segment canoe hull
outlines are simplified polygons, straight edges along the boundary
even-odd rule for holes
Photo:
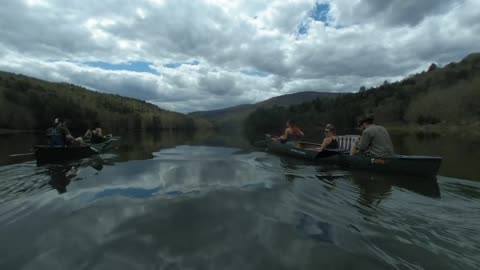
[[[440,167],[442,161],[441,157],[418,156],[411,156],[397,155],[387,158],[379,159],[361,155],[351,156],[348,151],[336,150],[327,150],[320,152],[304,148],[307,147],[311,148],[318,144],[306,143],[300,143],[297,147],[280,143],[280,142],[271,141],[268,145],[269,149],[276,153],[282,154],[326,164],[332,164],[351,169],[358,170],[365,170],[386,173],[391,173],[427,177],[431,177],[436,176]]]
[[[41,145],[34,146],[37,163],[44,163],[64,161],[84,158],[92,155],[97,153],[88,146],[83,146],[61,147],[53,147]]]
[[[361,155],[350,156],[352,155],[341,154],[338,158],[341,166],[350,168],[351,169],[367,170],[385,173],[391,173],[409,175],[427,177],[432,177],[437,175],[443,159],[439,157],[419,156],[414,156],[396,155],[392,157],[379,159]]]
[[[80,146],[58,147],[53,147],[45,145],[35,145],[34,150],[36,158],[38,164],[42,164],[56,162],[66,161],[80,159],[88,157],[99,153],[109,148],[113,140],[108,140],[104,142],[97,144],[89,144]]]

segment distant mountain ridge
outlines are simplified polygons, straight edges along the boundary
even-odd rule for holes
[[[258,105],[263,106],[287,106],[296,105],[300,104],[304,102],[308,102],[318,98],[329,98],[338,96],[340,93],[327,92],[306,91],[300,92],[274,97],[261,102],[257,103],[257,108]]]
[[[318,99],[332,98],[341,94],[337,93],[325,92],[305,91],[275,97],[253,104],[244,104],[221,109],[208,111],[200,111],[189,113],[190,116],[207,120],[219,127],[238,127],[242,126],[243,122],[249,114],[259,108],[270,108],[276,106],[286,107],[312,101]]]

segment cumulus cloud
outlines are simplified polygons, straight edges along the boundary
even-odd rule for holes
[[[480,2],[473,0],[420,1],[408,0],[260,0],[256,1],[198,0],[146,0],[142,1],[96,0],[75,1],[55,0],[5,0],[0,11],[0,69],[33,76],[48,80],[75,83],[96,90],[143,99],[167,109],[185,112],[212,109],[259,101],[277,95],[307,90],[328,91],[355,91],[362,85],[371,86],[387,80],[396,80],[425,68],[432,62],[443,64],[458,60],[472,52],[478,51],[480,42]],[[122,64],[131,68],[113,70],[92,63]],[[322,12],[321,21],[314,12]],[[148,69],[138,67],[142,64]]]
[[[424,0],[420,1],[414,0],[362,0],[358,1],[344,0],[333,1],[333,9],[337,22],[341,24],[355,24],[369,22],[377,24],[385,24],[390,26],[401,25],[407,25],[414,26],[421,22],[426,18],[430,16],[442,15],[455,7],[463,4],[465,0]]]

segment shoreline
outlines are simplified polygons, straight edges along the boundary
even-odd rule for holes
[[[456,133],[460,132],[461,135],[471,135],[480,136],[480,121],[479,123],[464,125],[426,125],[422,126],[416,125],[391,125],[387,124],[381,125],[385,127],[388,131],[393,133],[416,134],[429,134],[438,135]],[[34,129],[10,129],[0,128],[0,135],[21,134],[38,134],[44,132],[44,130]],[[207,128],[203,130],[212,130]],[[162,131],[168,131],[167,129]]]
[[[12,129],[6,129],[0,128],[0,135],[18,134],[21,133],[21,134],[32,133],[40,133],[43,131],[39,130],[30,130]]]
[[[160,129],[156,130],[142,129],[118,129],[110,130],[113,132],[189,132],[193,131],[195,132],[199,131],[212,130],[214,129],[206,128],[202,128],[198,129]],[[41,134],[46,132],[46,129],[10,129],[0,128],[0,135],[24,134]],[[80,132],[82,135],[84,132],[84,130],[72,129],[68,129],[72,132]]]

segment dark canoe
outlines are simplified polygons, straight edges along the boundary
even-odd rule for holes
[[[442,157],[400,155],[395,155],[392,157],[379,159],[361,155],[352,156],[348,154],[341,154],[339,157],[339,165],[355,169],[365,169],[370,171],[374,171],[388,173],[394,173],[417,176],[428,177],[436,176],[440,167],[442,161]]]
[[[442,161],[442,157],[418,156],[397,155],[387,158],[373,158],[362,155],[351,156],[348,150],[340,149],[330,149],[319,152],[312,149],[320,146],[319,144],[303,142],[300,142],[295,146],[283,144],[275,141],[270,141],[267,145],[271,151],[282,154],[313,161],[329,164],[334,164],[343,167],[353,169],[373,171],[385,173],[390,173],[428,177],[436,176],[440,167]]]
[[[91,156],[99,153],[108,149],[111,145],[114,140],[115,139],[109,138],[104,142],[96,144],[87,144],[79,146],[59,147],[53,147],[45,145],[35,145],[34,150],[37,162],[41,164],[55,162],[79,159]]]

